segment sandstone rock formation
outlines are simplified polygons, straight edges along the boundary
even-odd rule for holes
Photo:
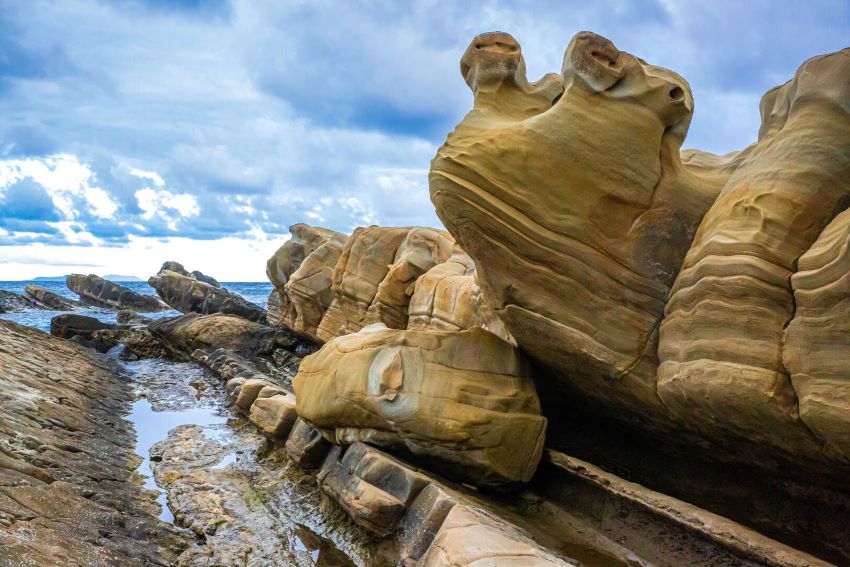
[[[179,317],[158,320],[148,326],[150,331],[167,345],[170,350],[179,357],[186,358],[197,349],[226,348],[236,353],[251,356],[267,356],[272,354],[275,349],[293,346],[295,341],[291,333],[283,329],[269,327],[237,316],[220,314],[202,315],[192,313]]]
[[[284,244],[267,263],[267,275],[275,286],[269,298],[269,319],[272,324],[282,324],[299,334],[315,340],[317,328],[333,297],[332,287],[334,270],[348,237],[344,234],[302,224],[290,226],[291,239]]]
[[[80,295],[82,301],[93,305],[115,309],[124,309],[142,312],[155,312],[167,310],[168,306],[164,304],[154,297],[141,294],[92,274],[88,275],[72,274],[66,280],[67,287],[72,291]]]
[[[821,448],[797,413],[812,407],[802,400],[814,393],[798,391],[789,374],[801,373],[801,352],[790,349],[791,369],[783,365],[782,333],[799,308],[801,318],[790,336],[792,344],[807,346],[806,358],[828,362],[824,352],[835,339],[816,326],[805,330],[812,305],[805,287],[826,274],[793,274],[823,267],[825,248],[833,247],[832,255],[840,255],[831,239],[840,238],[840,223],[823,232],[834,216],[850,204],[850,49],[807,60],[791,81],[766,93],[761,102],[762,123],[758,140],[726,184],[700,226],[672,292],[660,330],[658,394],[666,406],[704,430],[724,431],[785,450],[794,461],[817,454]],[[850,413],[831,411],[829,431],[850,431]],[[816,300],[825,311],[838,310],[841,294],[825,293]],[[836,401],[850,395],[850,381],[837,382],[829,397]],[[798,296],[803,305],[795,305],[794,281],[802,283]],[[823,423],[815,431],[815,436],[823,436]],[[842,461],[850,464],[850,453],[845,452]],[[833,322],[843,318],[835,311]],[[809,384],[801,376],[798,385]]]
[[[80,308],[79,302],[69,299],[47,289],[42,286],[34,285],[27,285],[25,289],[26,294],[44,308],[54,310],[70,311]]]
[[[535,470],[541,454],[546,422],[540,414],[539,402],[525,363],[515,348],[486,331],[476,328],[460,332],[391,330],[378,324],[331,341],[315,354],[304,359],[293,382],[299,416],[322,431],[331,442],[346,444],[361,441],[412,454],[448,476],[482,486],[528,481]]]
[[[680,431],[682,426],[731,449],[728,454],[766,466],[755,450],[784,454],[784,460],[813,470],[811,459],[838,467],[820,467],[817,473],[838,476],[848,469],[846,396],[847,372],[834,364],[844,350],[840,259],[842,216],[825,228],[850,202],[850,49],[811,59],[802,65],[793,80],[767,93],[762,101],[762,125],[757,144],[724,157],[693,151],[679,154],[693,111],[693,98],[685,79],[617,49],[608,39],[583,31],[568,44],[560,77],[548,75],[538,83],[528,83],[519,45],[506,33],[477,36],[463,57],[460,70],[474,94],[474,108],[448,137],[431,164],[430,191],[440,219],[475,263],[482,298],[549,381],[559,380],[561,394],[648,429]],[[734,450],[742,439],[754,450]],[[815,363],[804,351],[825,354]]]
[[[269,299],[271,323],[282,325],[311,340],[322,342],[357,331],[365,325],[381,322],[391,328],[403,329],[407,327],[409,303],[417,280],[430,269],[446,261],[451,254],[453,239],[443,231],[418,227],[359,227],[350,237],[331,231],[300,224],[291,227],[293,237],[283,245],[267,263],[267,276],[276,287]]]
[[[21,295],[5,290],[0,290],[0,313],[15,312],[21,312],[30,309],[43,309],[44,307],[34,301],[32,297],[25,295]]]
[[[265,322],[267,313],[260,307],[248,301],[241,296],[224,288],[215,286],[167,269],[148,279],[148,283],[156,290],[158,295],[172,308],[185,313],[211,314],[218,313],[236,315],[252,321]]]
[[[187,271],[181,263],[174,261],[165,261],[158,272],[168,271],[172,271],[184,276],[189,277],[208,284],[218,288],[222,287],[220,283],[215,278],[208,276],[197,270],[190,272]]]

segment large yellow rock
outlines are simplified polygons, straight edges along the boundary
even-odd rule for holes
[[[808,389],[816,386],[801,375],[807,374],[799,350],[805,344],[808,357],[819,357],[824,366],[836,337],[811,319],[811,298],[834,317],[830,325],[842,326],[838,289],[808,290],[826,277],[839,278],[820,264],[828,253],[840,257],[835,239],[842,229],[832,226],[813,249],[805,256],[834,215],[850,203],[850,49],[806,60],[789,82],[766,93],[761,102],[762,124],[757,144],[750,147],[702,223],[674,287],[660,328],[658,394],[665,405],[695,428],[706,431],[730,433],[786,450],[796,461],[819,451],[818,443],[798,419],[798,395],[802,394],[799,411],[811,412],[820,393]],[[798,353],[790,353],[791,368],[784,368],[782,343],[784,330],[797,309],[801,318],[788,338]],[[831,388],[832,404],[850,396],[850,383],[844,377]],[[847,431],[848,414],[831,410],[832,432]],[[802,303],[796,303],[790,282],[796,269],[817,272],[794,276]],[[807,387],[806,393],[794,390],[797,384]],[[792,382],[788,373],[801,374]]]
[[[809,468],[828,461],[831,474],[847,468],[848,370],[839,366],[847,344],[842,280],[826,257],[839,258],[842,216],[824,233],[825,226],[850,203],[850,49],[814,58],[802,64],[793,80],[766,93],[761,104],[762,123],[757,143],[723,157],[692,150],[680,153],[694,107],[686,80],[617,49],[609,40],[582,31],[567,46],[560,78],[548,75],[538,83],[528,84],[520,48],[507,33],[485,34],[475,39],[461,60],[461,71],[474,94],[474,108],[448,137],[431,164],[430,191],[440,219],[474,262],[482,299],[500,317],[522,351],[535,362],[543,380],[559,379],[561,393],[646,428],[679,433],[684,427],[723,445],[737,458],[762,463],[756,449]],[[414,326],[423,320],[417,297]]]
[[[445,261],[450,256],[453,240],[446,232],[433,229],[414,227],[371,227],[356,229],[348,240],[336,266],[333,282],[333,298],[317,331],[318,338],[323,341],[354,332],[369,324],[382,323],[390,327],[404,329],[407,325],[407,309],[416,279],[433,266]]]
[[[821,234],[811,248],[799,259],[797,272],[792,277],[796,310],[793,319],[786,329],[783,353],[784,361],[799,399],[799,413],[802,420],[818,437],[850,459],[850,210],[846,210],[834,219]]]
[[[471,259],[456,245],[452,254],[447,261],[433,267],[417,280],[408,309],[408,328],[415,330],[433,329],[438,330],[464,330],[480,324],[475,307],[475,299],[480,291],[474,277],[475,267]]]
[[[528,84],[519,45],[506,33],[483,34],[474,40],[461,61],[461,70],[474,95],[474,108],[448,137],[431,164],[430,191],[439,216],[461,247],[474,259],[484,300],[498,313],[521,348],[549,368],[580,393],[621,411],[663,411],[655,392],[655,340],[668,292],[701,218],[712,203],[729,172],[709,160],[690,170],[678,154],[692,115],[693,101],[688,83],[673,72],[646,64],[593,33],[583,32],[574,37],[566,51],[561,77],[548,75],[538,83]]]
[[[297,333],[316,340],[316,329],[332,299],[332,281],[334,270],[347,236],[331,230],[299,223],[290,227],[291,238],[279,248],[267,263],[266,275],[275,287],[269,298],[269,320],[272,324],[285,326]]]
[[[321,430],[331,442],[346,444],[361,441],[413,454],[433,469],[457,479],[479,485],[495,485],[530,479],[540,459],[547,420],[540,415],[539,401],[526,364],[516,349],[490,333],[478,328],[460,332],[395,330],[374,324],[358,332],[332,340],[316,353],[304,359],[293,382],[299,416]]]

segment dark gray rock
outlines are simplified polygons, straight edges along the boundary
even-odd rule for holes
[[[87,275],[77,274],[71,274],[65,282],[69,289],[79,295],[84,303],[115,309],[125,309],[140,312],[154,312],[168,310],[168,306],[164,304],[155,297],[141,294],[92,274]]]
[[[248,301],[241,296],[228,290],[173,271],[165,270],[150,278],[148,282],[157,292],[160,297],[172,308],[185,313],[193,313],[208,314],[219,313],[239,316],[251,321],[266,322],[266,311],[260,307]]]

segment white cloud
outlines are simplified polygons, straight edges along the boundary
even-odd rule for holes
[[[66,220],[74,220],[80,216],[79,208],[85,208],[98,218],[114,218],[118,205],[107,192],[96,184],[96,177],[90,167],[80,161],[76,156],[68,154],[60,154],[43,158],[32,158],[17,160],[0,160],[0,192],[16,182],[29,178],[44,188],[50,197],[54,206]]]

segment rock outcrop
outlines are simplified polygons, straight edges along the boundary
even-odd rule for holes
[[[64,311],[72,311],[80,308],[80,303],[60,295],[42,286],[34,285],[29,285],[25,287],[25,294],[46,309]]]
[[[248,301],[241,296],[224,288],[215,286],[186,275],[165,269],[149,279],[148,284],[154,288],[159,296],[172,308],[185,313],[213,314],[218,313],[238,316],[255,322],[266,322],[266,313],[264,309]]]
[[[0,321],[0,390],[4,393],[0,410],[0,565],[84,565],[94,567],[174,564],[187,543],[176,530],[157,520],[158,507],[149,493],[144,493],[133,477],[139,457],[133,453],[134,437],[132,426],[123,419],[133,399],[126,380],[119,379],[77,345],[7,321]]]
[[[95,318],[76,314],[65,314],[51,318],[50,331],[51,335],[71,340],[102,353],[106,353],[117,347],[121,347],[120,357],[126,359],[151,358],[158,358],[165,355],[166,351],[163,345],[146,327],[105,323]]]
[[[97,306],[113,309],[120,309],[141,312],[155,312],[168,310],[170,308],[154,297],[138,293],[93,274],[88,275],[72,274],[66,279],[66,284],[69,289],[80,296],[82,302]]]
[[[267,262],[267,275],[275,287],[269,298],[269,323],[284,325],[294,332],[313,340],[317,340],[317,329],[333,297],[333,277],[335,268],[348,237],[344,234],[302,224],[290,226],[291,238]]]
[[[827,325],[841,335],[840,294],[834,286],[817,294],[818,318],[833,309],[840,310],[815,324],[807,303],[811,281],[838,281],[837,271],[821,275],[826,256],[837,257],[836,228],[815,245],[824,228],[850,201],[850,49],[804,62],[792,81],[767,93],[762,101],[762,126],[757,144],[723,157],[692,150],[679,154],[693,111],[693,97],[684,78],[618,50],[608,39],[582,31],[568,45],[561,74],[528,84],[519,45],[506,33],[477,36],[463,57],[460,68],[474,95],[474,108],[448,137],[431,164],[430,191],[440,219],[474,261],[482,301],[497,314],[522,351],[533,360],[547,381],[558,380],[562,396],[584,401],[608,415],[659,432],[683,427],[730,449],[727,456],[763,464],[754,451],[734,451],[740,440],[812,470],[812,462],[831,462],[848,471],[849,455],[824,450],[808,429],[823,439],[845,436],[850,418],[842,409],[847,380],[830,373],[829,387],[807,397],[795,388],[814,383],[801,353],[832,349],[837,342],[806,325]],[[799,308],[801,316],[787,332],[783,363],[783,332]],[[807,427],[797,415],[797,402],[809,421],[822,423]],[[799,259],[814,244],[811,260]],[[820,358],[827,367],[833,354]]]
[[[322,431],[331,442],[346,444],[361,441],[410,454],[450,477],[481,486],[492,486],[514,482],[527,482],[535,471],[542,450],[546,421],[540,414],[539,402],[525,362],[515,348],[486,331],[476,328],[460,332],[394,330],[375,325],[331,341],[315,354],[304,359],[293,382],[299,416]]]
[[[208,284],[218,288],[222,287],[220,283],[214,278],[196,270],[191,272],[187,271],[181,263],[174,261],[165,261],[158,272],[169,271],[175,272],[179,274]]]
[[[283,329],[270,327],[233,315],[216,314],[210,315],[193,314],[158,320],[148,326],[149,330],[165,344],[171,352],[180,358],[188,358],[195,350],[224,348],[245,356],[270,356],[276,349],[294,347],[295,340],[291,333]]]
[[[15,312],[21,312],[30,309],[43,309],[44,307],[34,301],[32,297],[21,295],[5,290],[0,290],[0,313]]]

